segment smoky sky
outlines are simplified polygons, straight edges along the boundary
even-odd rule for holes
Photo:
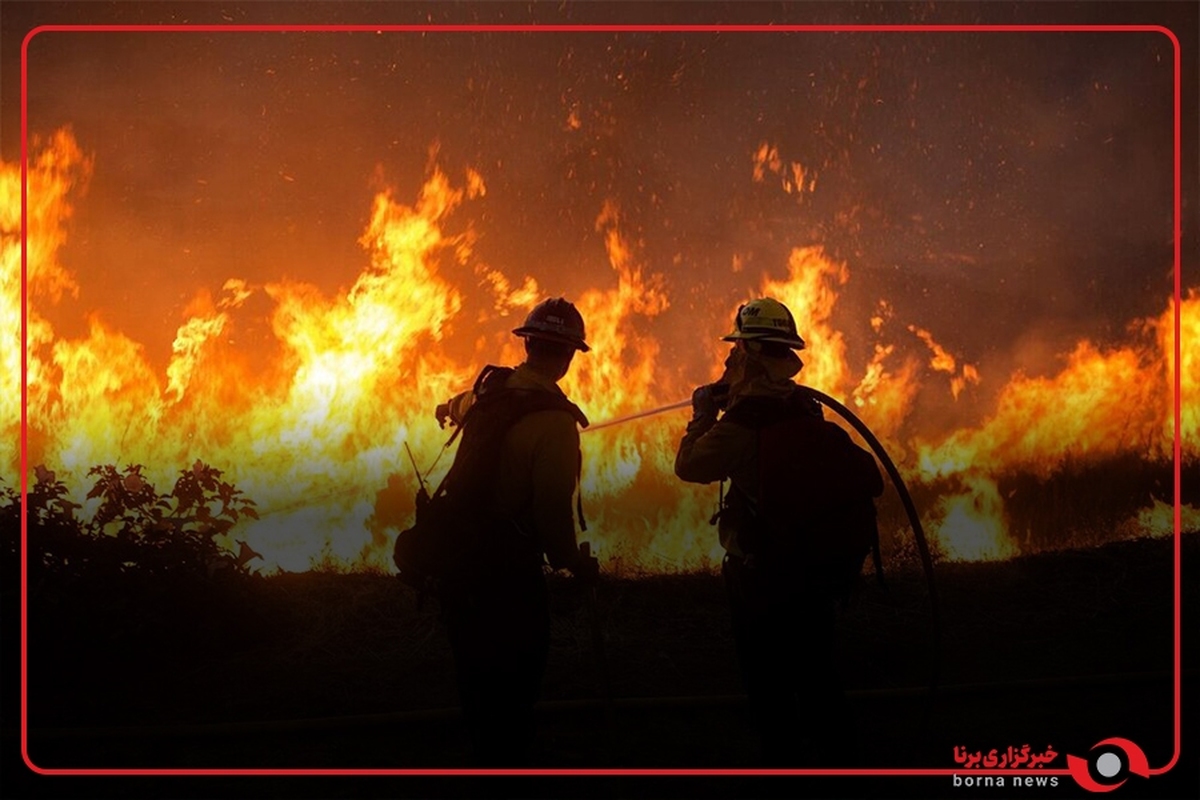
[[[286,277],[312,282],[329,294],[350,286],[369,259],[358,244],[375,192],[391,186],[398,202],[414,201],[432,157],[458,183],[469,166],[483,175],[488,194],[464,205],[446,225],[452,233],[470,223],[479,235],[475,257],[518,282],[527,273],[548,293],[569,295],[615,282],[595,221],[606,200],[615,202],[644,269],[663,275],[672,303],[662,319],[664,351],[682,350],[766,276],[783,278],[790,249],[821,244],[852,273],[834,323],[848,332],[852,350],[866,347],[866,317],[880,298],[968,361],[1006,358],[1028,339],[1121,341],[1131,319],[1162,313],[1171,291],[1173,208],[1173,47],[1162,33],[454,32],[418,33],[40,33],[29,45],[29,132],[38,137],[68,125],[95,165],[60,258],[80,282],[80,294],[44,311],[64,336],[81,333],[84,310],[93,310],[143,344],[158,367],[166,362],[174,329],[198,288],[216,292],[228,276],[259,283]],[[813,188],[788,194],[775,172],[753,181],[754,154],[764,143],[775,148],[784,167],[799,163]]]

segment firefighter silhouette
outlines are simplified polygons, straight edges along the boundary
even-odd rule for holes
[[[762,297],[740,307],[733,332],[723,338],[732,344],[721,380],[693,391],[693,415],[678,448],[674,470],[679,478],[693,483],[731,482],[716,518],[720,541],[726,552],[722,566],[742,680],[766,766],[845,765],[854,752],[852,724],[836,663],[836,604],[847,598],[877,537],[873,499],[883,491],[882,477],[872,455],[856,446],[841,428],[824,420],[821,405],[792,380],[804,365],[796,352],[805,348],[789,309],[774,299]]]
[[[437,407],[438,423],[457,426],[463,437],[445,482],[425,506],[432,511],[443,503],[457,510],[447,517],[467,521],[456,523],[460,552],[440,580],[438,594],[454,657],[457,683],[475,766],[516,767],[527,765],[535,732],[534,710],[548,657],[550,616],[544,565],[569,571],[578,579],[591,582],[598,576],[597,560],[582,552],[576,542],[575,496],[581,467],[578,427],[588,425],[585,417],[557,386],[578,351],[588,352],[582,317],[571,303],[559,297],[539,303],[513,333],[525,341],[526,361],[514,368],[488,366],[470,389]],[[397,562],[404,577],[405,565],[398,539]]]

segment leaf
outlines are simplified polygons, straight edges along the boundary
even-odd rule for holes
[[[239,549],[237,559],[239,565],[244,567],[247,562],[255,558],[262,559],[262,555],[255,551],[244,541],[238,540]]]

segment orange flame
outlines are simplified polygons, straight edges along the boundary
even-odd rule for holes
[[[938,544],[946,557],[954,561],[965,560],[970,561],[1003,559],[1016,555],[1016,547],[1004,533],[1003,506],[998,489],[992,480],[978,476],[969,476],[963,481],[969,491],[965,494],[942,498],[932,527]]]
[[[68,480],[84,515],[96,509],[81,483],[90,465],[143,463],[140,479],[164,488],[184,464],[211,462],[258,504],[261,520],[238,523],[225,546],[244,541],[271,568],[303,570],[320,561],[348,568],[390,568],[390,539],[411,517],[416,481],[404,451],[407,444],[434,484],[449,466],[433,407],[467,386],[482,365],[519,360],[506,317],[531,308],[544,295],[535,280],[480,264],[474,253],[475,233],[459,212],[486,192],[483,176],[469,169],[457,183],[431,162],[426,180],[412,206],[397,200],[391,189],[375,195],[360,243],[369,261],[350,288],[328,297],[311,285],[285,280],[257,285],[229,276],[216,298],[200,290],[186,309],[164,372],[151,368],[142,347],[93,314],[83,339],[60,338],[37,310],[79,289],[56,257],[92,165],[68,131],[35,143],[29,168],[28,399],[30,465],[46,464]],[[1130,331],[1148,343],[1104,349],[1084,340],[1067,353],[1061,373],[1041,378],[1015,374],[998,394],[994,410],[977,425],[932,438],[903,438],[925,370],[950,374],[952,395],[982,379],[973,365],[962,364],[917,323],[906,325],[934,354],[928,365],[882,337],[895,311],[885,299],[870,322],[877,340],[867,365],[851,366],[845,336],[835,325],[838,299],[851,270],[813,246],[792,249],[782,278],[767,276],[728,303],[726,321],[748,296],[772,296],[789,305],[808,344],[802,381],[851,403],[897,458],[907,480],[953,487],[925,518],[946,558],[1006,558],[1018,551],[1008,536],[996,476],[1012,469],[1048,476],[1069,460],[1133,452],[1153,460],[1171,456],[1173,308]],[[601,429],[583,436],[585,503],[597,555],[652,571],[714,565],[721,554],[709,524],[717,489],[683,484],[673,477],[673,455],[684,425],[681,413]],[[562,387],[598,423],[688,397],[694,375],[662,357],[659,335],[672,300],[666,280],[642,261],[641,243],[627,235],[618,205],[608,201],[597,214],[595,231],[605,248],[615,285],[585,289],[577,299],[594,351],[577,358]],[[0,163],[0,323],[15,341],[20,327],[20,171]],[[0,357],[0,417],[8,434],[0,444],[0,469],[11,485],[18,467],[20,354],[9,348]],[[1186,458],[1197,458],[1198,410],[1185,405],[1181,430]],[[1180,309],[1184,337],[1200,335],[1200,298],[1190,291]],[[1184,349],[1181,378],[1185,397],[1196,391],[1199,371],[1193,350]],[[237,345],[261,317],[270,326],[262,353]],[[783,163],[769,147],[758,154],[762,169],[783,175]],[[707,354],[719,365],[726,346],[717,340]],[[486,294],[483,302],[464,293],[471,280]],[[1159,530],[1148,516],[1141,529]]]
[[[763,142],[752,155],[753,168],[752,173],[752,182],[763,183],[767,171],[779,176],[781,187],[786,194],[796,194],[798,200],[803,200],[804,192],[813,192],[816,187],[816,178],[798,162],[791,162],[786,168],[776,146]]]
[[[959,371],[957,359],[936,342],[931,332],[910,324],[907,328],[925,343],[932,353],[932,359],[929,366],[933,370],[949,373],[951,377],[951,393],[956,400],[967,383],[978,384],[980,379],[977,369],[972,365],[964,363]],[[960,374],[955,375],[956,371]]]

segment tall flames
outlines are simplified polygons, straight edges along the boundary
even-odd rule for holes
[[[260,520],[244,520],[233,533],[262,555],[267,569],[304,570],[319,562],[350,568],[389,567],[391,536],[411,516],[416,480],[405,445],[434,483],[450,465],[433,407],[469,384],[482,364],[518,361],[521,352],[507,332],[543,295],[533,277],[507,275],[475,259],[476,230],[460,221],[473,200],[486,194],[485,176],[471,170],[451,177],[431,158],[425,182],[411,205],[386,190],[376,195],[361,239],[366,264],[351,287],[331,297],[305,283],[283,280],[257,285],[229,275],[217,296],[198,290],[177,330],[165,372],[151,368],[142,346],[94,315],[83,338],[64,339],[39,312],[79,287],[58,260],[72,214],[94,165],[68,131],[32,143],[28,175],[27,440],[30,469],[43,463],[71,486],[87,515],[86,470],[95,464],[143,464],[143,476],[163,489],[198,458],[215,466],[259,505]],[[1055,376],[1012,375],[982,422],[933,438],[905,434],[923,375],[947,374],[952,397],[983,380],[977,367],[956,357],[914,320],[900,328],[932,354],[925,364],[884,337],[896,312],[885,298],[879,299],[872,356],[855,368],[833,314],[851,268],[828,257],[818,245],[793,248],[783,276],[747,286],[747,294],[775,296],[793,309],[806,339],[804,382],[847,401],[892,451],[907,482],[937,489],[921,511],[944,556],[961,559],[1007,558],[1020,550],[1008,527],[1000,477],[1017,471],[1045,479],[1070,464],[1128,454],[1155,461],[1171,458],[1173,309],[1130,329],[1130,344],[1110,349],[1079,341]],[[685,485],[673,477],[673,456],[686,416],[680,411],[586,433],[583,490],[589,537],[601,557],[653,572],[710,565],[720,556],[710,519],[717,489]],[[577,358],[562,386],[595,423],[686,399],[693,385],[714,378],[723,345],[700,346],[709,374],[663,356],[659,334],[672,300],[667,281],[644,262],[638,242],[626,234],[618,204],[609,201],[598,212],[594,232],[605,248],[612,274],[574,299],[586,319],[593,352]],[[18,340],[21,321],[20,165],[0,163],[0,322],[12,342]],[[15,486],[19,468],[20,352],[8,347],[0,356],[3,478]],[[1147,498],[1148,508],[1128,523],[1135,532],[1161,534],[1161,499]],[[1190,291],[1180,308],[1185,342],[1200,334],[1200,298]],[[1184,406],[1182,429],[1186,459],[1197,458],[1197,409]],[[1185,395],[1194,393],[1200,369],[1185,347],[1181,378]],[[784,175],[767,149],[753,155],[757,181],[766,169]],[[264,345],[251,352],[235,343],[258,325]],[[484,288],[488,302],[467,302],[466,285]],[[805,189],[799,164],[784,188]],[[722,319],[730,319],[741,298],[731,297]]]

